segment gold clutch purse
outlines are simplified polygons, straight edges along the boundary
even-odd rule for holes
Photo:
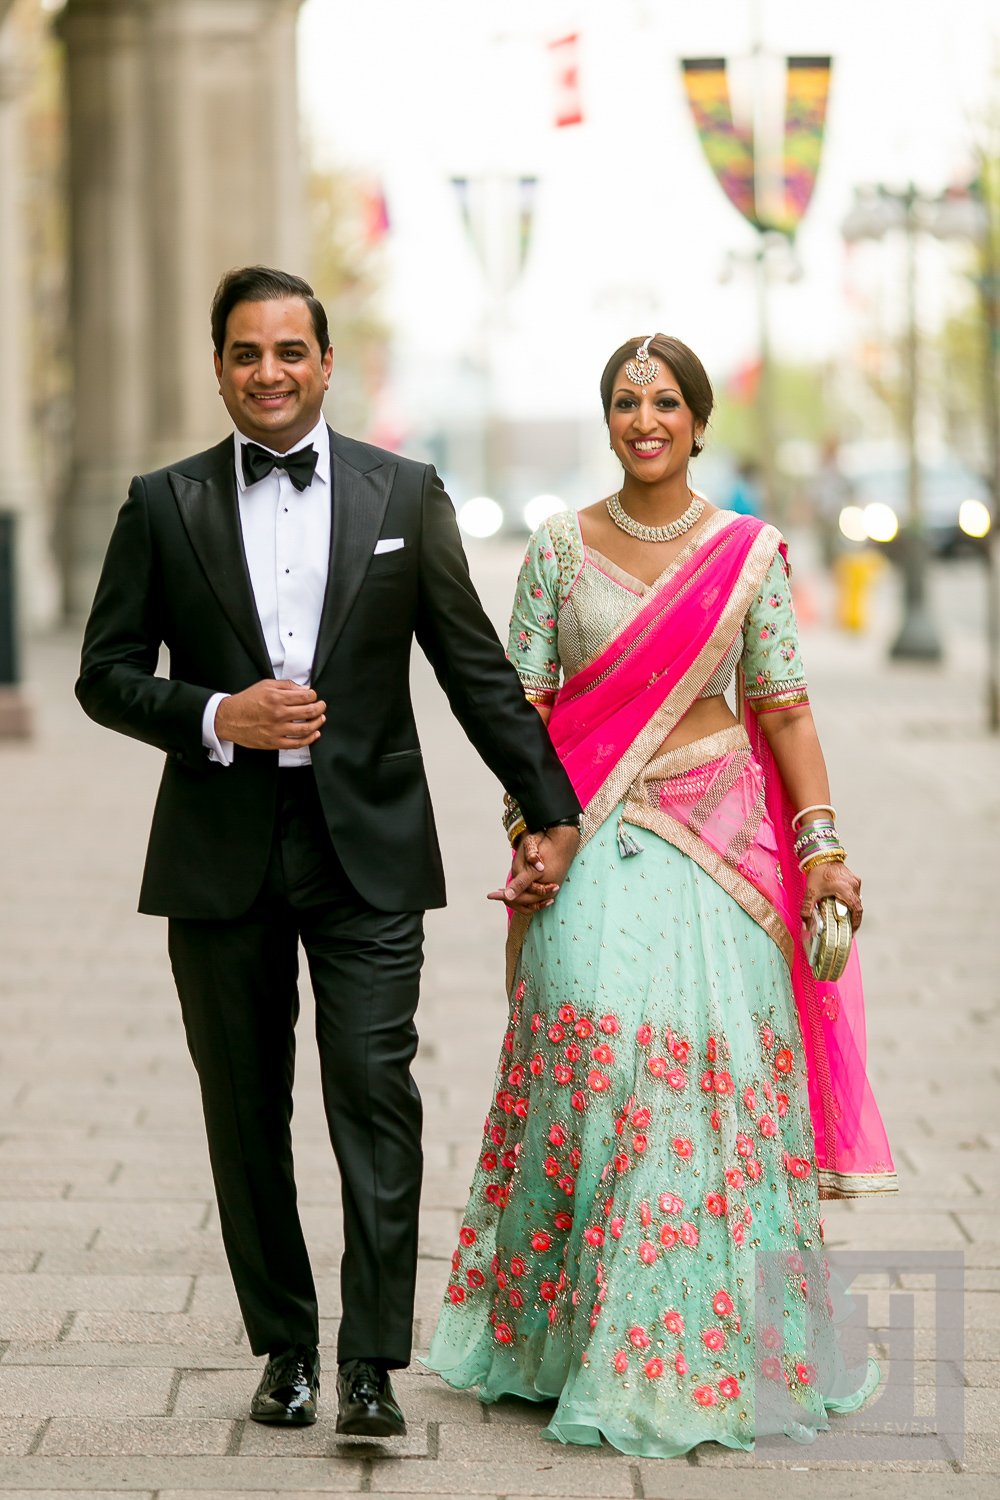
[[[816,980],[822,982],[835,982],[841,978],[849,960],[853,939],[853,932],[849,909],[846,905],[833,896],[827,896],[817,903],[805,942],[806,955]]]

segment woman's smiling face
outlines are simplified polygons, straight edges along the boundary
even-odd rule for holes
[[[659,373],[651,383],[643,387],[634,384],[626,375],[624,364],[615,379],[609,415],[609,429],[612,446],[627,474],[644,483],[656,483],[685,472],[695,439],[700,436],[695,417],[685,401],[674,372],[659,358]]]

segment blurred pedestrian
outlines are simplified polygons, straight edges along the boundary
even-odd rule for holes
[[[545,835],[538,847],[554,884],[576,846],[579,804],[540,719],[528,704],[471,584],[452,505],[432,468],[330,432],[321,415],[333,359],[324,309],[301,278],[253,266],[224,276],[211,309],[216,375],[234,431],[213,449],[134,479],[113,533],[84,641],[78,697],[92,719],[167,752],[149,845],[139,910],[169,917],[169,949],[190,1049],[199,1075],[223,1237],[252,1351],[269,1359],[249,1412],[256,1421],[296,1425],[315,1422],[319,1380],[317,1298],[296,1204],[290,1132],[299,939],[310,963],[326,1115],[341,1177],[345,1235],[338,1377],[338,1432],[386,1437],[406,1430],[387,1372],[410,1362],[421,1172],[421,1102],[412,1076],[424,909],[445,904],[443,874],[408,686],[411,646],[416,634],[472,743]],[[161,643],[170,651],[170,678],[155,675]]]
[[[783,540],[773,526],[711,506],[688,486],[689,461],[701,451],[714,397],[700,360],[681,342],[659,335],[617,349],[600,382],[604,411],[625,481],[610,500],[553,517],[532,536],[517,587],[509,647],[528,697],[537,704],[585,808],[583,842],[555,900],[541,880],[513,900],[509,947],[510,1018],[477,1168],[429,1361],[453,1386],[558,1402],[547,1435],[649,1457],[675,1457],[708,1440],[748,1450],[761,1432],[796,1431],[807,1441],[834,1411],[855,1410],[878,1385],[878,1367],[843,1368],[822,1263],[819,1199],[896,1191],[887,1141],[863,1068],[863,1003],[856,964],[819,998],[802,939],[819,901],[835,896],[861,922],[860,883],[845,865],[799,653]],[[754,1370],[758,1251],[781,1255],[771,1317],[758,1334],[769,1355]],[[535,861],[530,815],[508,807],[516,870]],[[743,723],[723,697],[738,671]]]
[[[761,466],[751,459],[745,459],[739,463],[732,489],[729,496],[727,508],[740,515],[762,516],[763,512],[763,490],[761,484]]]
[[[840,468],[838,440],[829,436],[822,445],[819,466],[809,486],[815,523],[820,541],[822,557],[826,568],[832,568],[835,560],[849,544],[840,529],[839,518],[844,508],[852,503],[852,486]]]

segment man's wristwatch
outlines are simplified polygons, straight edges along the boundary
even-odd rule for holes
[[[570,827],[574,828],[579,832],[581,828],[581,814],[575,814],[555,820],[546,824],[546,832],[554,828],[561,827]]]

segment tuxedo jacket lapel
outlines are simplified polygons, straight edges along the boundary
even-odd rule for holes
[[[168,478],[189,539],[219,602],[237,635],[264,677],[273,677],[273,672],[256,608],[244,550],[237,498],[232,440],[219,445],[220,462],[213,473],[201,480],[172,471]]]
[[[364,578],[380,533],[397,465],[378,465],[363,473],[338,454],[335,434],[331,432],[331,473],[332,517],[329,571],[311,679],[314,686],[344,626]]]

